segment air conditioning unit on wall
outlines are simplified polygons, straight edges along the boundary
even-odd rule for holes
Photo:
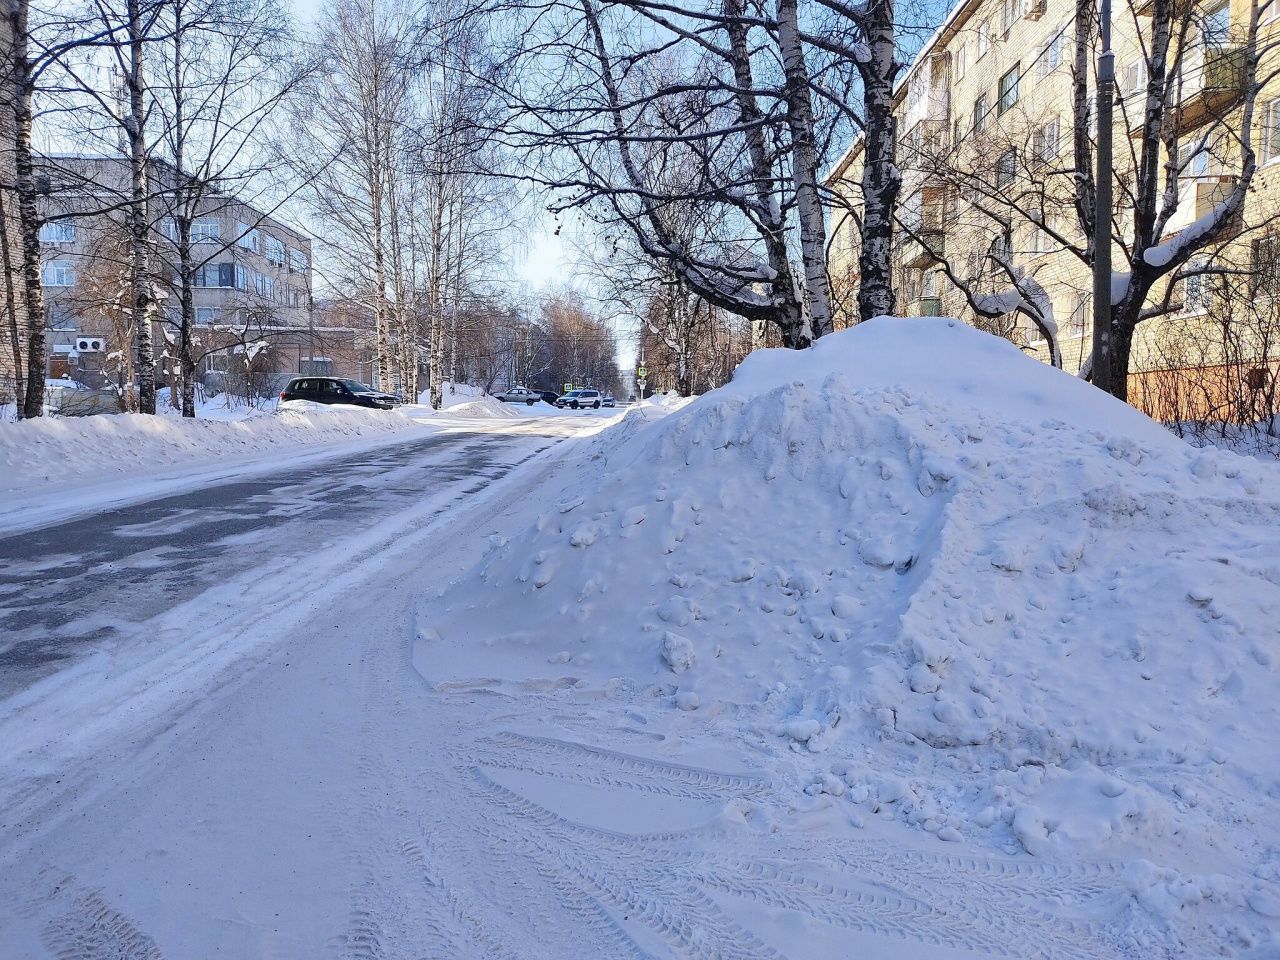
[[[94,337],[82,337],[77,339],[76,344],[76,351],[79,353],[86,353],[101,352],[103,349],[103,339]]]

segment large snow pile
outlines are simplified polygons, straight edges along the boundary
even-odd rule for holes
[[[525,536],[496,548],[482,567],[443,598],[437,628],[415,651],[420,671],[436,678],[569,678],[609,690],[646,687],[662,705],[700,711],[707,732],[746,739],[772,754],[795,788],[837,796],[855,821],[873,812],[938,835],[1040,856],[1085,854],[1149,859],[1134,875],[1135,897],[1150,909],[1175,914],[1211,899],[1243,916],[1226,936],[1250,937],[1280,914],[1280,754],[1273,739],[1280,726],[1280,477],[1272,466],[1219,451],[1193,449],[1135,411],[1069,376],[1025,357],[1010,344],[948,320],[884,318],[823,339],[809,352],[761,351],[748,358],[730,385],[633,432]]]
[[[397,413],[345,406],[334,408],[299,400],[281,404],[275,415],[261,414],[237,420],[185,419],[177,417],[130,414],[67,418],[50,417],[0,424],[0,500],[51,493],[56,488],[111,480],[128,476],[149,476],[170,467],[206,462],[219,463],[321,444],[355,440],[422,428]]]
[[[479,387],[464,383],[445,382],[442,386],[442,401],[440,411],[430,409],[430,389],[421,392],[417,406],[406,410],[408,414],[416,418],[439,416],[470,419],[514,419],[520,415],[508,405],[488,394]]]
[[[484,396],[480,398],[443,406],[438,414],[454,418],[485,419],[507,419],[516,418],[520,416],[512,406],[490,396]]]

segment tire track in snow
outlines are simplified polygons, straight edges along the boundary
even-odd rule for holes
[[[163,960],[163,956],[153,938],[136,927],[132,920],[109,905],[95,889],[77,895],[69,911],[46,924],[42,936],[45,946],[57,960]],[[61,887],[74,886],[74,877],[62,880]]]

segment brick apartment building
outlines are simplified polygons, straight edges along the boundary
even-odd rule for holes
[[[1048,345],[1032,323],[1011,313],[1002,322],[979,321],[941,267],[938,253],[968,277],[981,278],[989,252],[996,251],[1041,284],[1051,301],[1065,370],[1076,372],[1088,356],[1092,342],[1090,269],[1018,209],[1031,208],[1061,236],[1076,236],[1072,186],[1072,66],[1076,5],[1065,0],[959,0],[901,78],[895,96],[902,180],[899,217],[928,247],[899,230],[894,250],[894,273],[901,314],[957,316],[1001,333],[1047,362]],[[1270,388],[1276,371],[1275,333],[1280,331],[1280,285],[1275,283],[1280,242],[1276,216],[1280,200],[1280,4],[1259,7],[1259,46],[1264,52],[1251,141],[1258,164],[1237,233],[1204,252],[1204,268],[1254,277],[1248,295],[1224,293],[1226,281],[1201,273],[1170,290],[1175,310],[1138,326],[1131,360],[1130,399],[1162,420],[1211,415],[1232,394],[1248,409],[1249,392]],[[1164,227],[1168,239],[1214,210],[1233,188],[1241,166],[1239,132],[1243,99],[1242,41],[1254,8],[1245,0],[1189,0],[1182,14],[1188,25],[1173,114],[1179,154],[1161,162],[1178,168],[1179,207]],[[1140,128],[1147,85],[1143,50],[1150,44],[1150,2],[1132,0],[1117,4],[1113,22],[1118,98],[1114,137],[1119,199],[1131,179],[1135,153],[1128,134]],[[860,206],[861,140],[856,140],[827,177],[827,185],[848,204],[831,219],[831,268],[837,304],[847,311],[858,284],[856,212]],[[1120,207],[1117,216],[1127,235],[1133,212]],[[993,269],[990,290],[1004,289],[1004,279]],[[982,182],[981,190],[966,186],[966,176]],[[1124,259],[1115,248],[1116,270],[1124,270]]]

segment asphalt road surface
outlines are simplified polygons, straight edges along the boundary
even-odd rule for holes
[[[207,487],[0,538],[0,699],[96,651],[149,639],[148,620],[257,567],[266,575],[281,575],[319,553],[344,549],[343,543],[363,531],[411,510],[420,516],[425,503],[436,515],[582,427],[575,421],[550,418],[506,426],[499,432],[442,433],[265,475],[216,482]]]

